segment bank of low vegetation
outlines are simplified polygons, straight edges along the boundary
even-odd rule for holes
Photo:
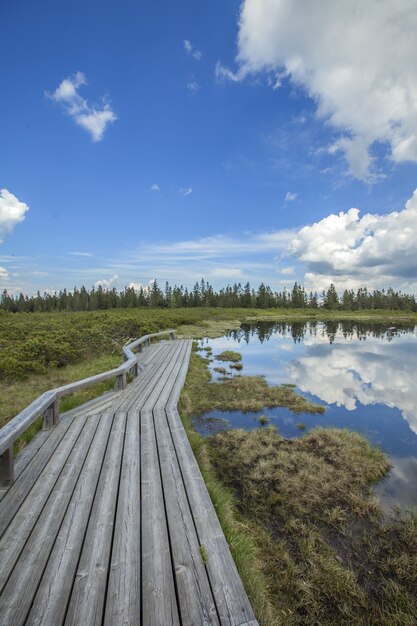
[[[267,426],[251,431],[229,430],[204,439],[193,430],[191,418],[207,410],[235,408],[236,391],[233,381],[211,383],[205,361],[194,354],[182,396],[180,408],[190,439],[256,614],[262,626],[353,625],[412,626],[417,612],[417,512],[385,518],[378,502],[373,496],[371,486],[389,471],[389,462],[382,452],[369,444],[361,435],[345,430],[317,428],[295,439],[284,439],[274,428]],[[254,379],[237,376],[234,381],[250,387]]]
[[[357,335],[364,339],[368,333],[385,333],[388,325],[393,325],[411,328],[417,323],[417,314],[413,312],[380,310],[349,312],[321,309],[267,309],[190,307],[186,308],[152,308],[116,309],[93,311],[77,311],[18,313],[8,313],[0,309],[0,424],[3,424],[44,391],[114,367],[120,363],[122,346],[131,339],[169,328],[177,328],[180,336],[197,338],[208,337],[219,337],[228,332],[238,339],[246,340],[254,331],[262,342],[273,332],[289,333],[295,342],[300,340],[306,331],[313,332],[323,322],[320,332],[326,333],[331,342],[339,329],[346,336]]]

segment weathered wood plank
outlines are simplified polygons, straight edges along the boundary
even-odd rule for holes
[[[255,619],[253,612],[229,549],[203,479],[176,410],[168,409],[167,414],[184,482],[194,519],[200,544],[204,549],[206,556],[206,565],[221,624],[236,625],[251,621]]]
[[[0,487],[4,488],[9,486],[13,483],[15,475],[14,467],[13,446],[11,446],[3,451],[3,452],[0,456]]]
[[[90,515],[113,420],[113,413],[107,412],[100,416],[96,432],[64,518],[35,597],[34,602],[26,622],[27,625],[62,626],[65,616]]]
[[[135,624],[140,624],[141,591],[140,570],[140,556],[141,550],[140,531],[140,434],[139,419],[134,415],[129,415],[126,425],[126,433],[122,464],[118,502],[107,594],[107,598],[104,622],[104,626],[129,626]]]
[[[251,607],[210,498],[176,408],[180,392],[185,380],[191,348],[189,344],[187,354],[172,390],[171,396],[166,404],[167,408],[166,412],[187,493],[194,519],[200,543],[203,547],[206,555],[206,565],[220,618],[222,624],[236,625],[256,621]]]
[[[0,455],[13,444],[16,439],[23,433],[38,416],[42,415],[47,408],[53,403],[56,398],[56,394],[55,391],[48,391],[43,394],[34,401],[14,418],[1,428],[0,433]]]
[[[56,428],[52,430],[48,441],[48,445],[42,449],[42,454],[37,454],[10,488],[0,503],[0,537],[1,537],[32,488],[36,481],[68,430],[72,424],[72,420],[68,420],[59,424]]]
[[[107,603],[105,617],[105,624],[125,624],[138,623],[140,615],[140,510],[139,421],[138,417],[131,412],[128,417],[118,505],[110,573],[107,595]],[[169,351],[159,346],[154,350],[155,356],[159,356],[158,362],[154,362],[154,368],[147,371],[145,381],[148,394],[152,391],[151,380],[157,380],[156,369],[164,369],[164,362]],[[142,393],[135,392],[135,399],[138,405],[146,401],[145,384]],[[130,403],[128,398],[124,404]],[[124,409],[122,404],[119,409]]]
[[[12,571],[19,559],[20,554],[26,543],[44,508],[45,504],[49,499],[49,506],[51,506],[50,498],[52,493],[56,493],[58,487],[62,481],[61,473],[67,462],[74,458],[74,447],[85,425],[85,420],[81,419],[74,422],[54,454],[39,476],[39,478],[28,496],[24,501],[0,540],[1,565],[0,572],[0,593],[5,586]],[[87,428],[87,437],[89,429]],[[60,495],[58,491],[58,500]]]
[[[125,414],[117,414],[114,420],[94,502],[80,559],[66,617],[65,624],[77,626],[84,624],[91,626],[101,626],[102,622],[110,557],[121,462],[123,450],[126,418]]]
[[[83,459],[87,453],[97,425],[97,420],[90,419],[80,433],[76,440],[72,451],[50,494],[48,501],[41,514],[22,552],[0,597],[0,613],[3,626],[17,626],[24,623],[29,612],[35,594],[62,520],[82,466]],[[5,557],[10,565],[13,559],[13,546],[9,540]],[[6,573],[4,569],[2,559],[2,574]],[[76,425],[84,426],[79,420]],[[19,536],[20,541],[24,538]]]
[[[217,613],[205,567],[204,562],[176,456],[167,424],[165,413],[163,409],[154,409],[155,426],[167,517],[170,537],[174,570],[175,574],[182,626],[219,624]]]
[[[143,612],[142,619],[143,626],[163,626],[170,625],[175,626],[180,624],[172,568],[168,532],[166,520],[160,472],[154,430],[150,412],[146,414],[141,413],[141,472],[142,512],[142,577]]]

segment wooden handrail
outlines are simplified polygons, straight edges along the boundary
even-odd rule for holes
[[[141,352],[143,344],[150,345],[152,338],[168,334],[171,339],[175,339],[175,330],[170,329],[160,332],[146,335],[123,347],[123,356],[125,360],[119,367],[45,392],[13,418],[0,430],[0,487],[7,487],[14,481],[14,474],[13,443],[42,413],[44,417],[43,427],[45,430],[54,427],[59,421],[59,411],[58,402],[60,398],[82,389],[112,378],[116,378],[116,389],[123,389],[126,385],[127,373],[137,376],[139,372],[138,363],[138,356],[132,351],[137,347]]]

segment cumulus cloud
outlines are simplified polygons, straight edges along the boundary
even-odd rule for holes
[[[417,162],[417,66],[415,62],[417,43],[417,14],[415,0],[369,0],[365,3],[354,0],[315,0],[301,0],[295,3],[290,0],[243,0],[239,22],[237,70],[233,71],[219,63],[216,67],[216,77],[239,81],[247,76],[266,72],[270,84],[279,86],[285,79],[302,88],[317,103],[317,116],[343,133],[332,149],[343,152],[349,164],[349,172],[357,178],[367,180],[374,177],[370,148],[376,141],[387,146],[391,158],[396,162],[410,161]],[[278,83],[270,80],[278,75]]]
[[[25,219],[26,213],[29,209],[28,205],[20,201],[10,192],[6,188],[0,189],[0,244],[3,240],[4,235],[11,233],[16,225]]]
[[[117,274],[112,275],[109,279],[103,279],[96,281],[94,285],[95,287],[96,288],[101,287],[105,289],[108,289],[114,286],[117,281],[119,277]]]
[[[61,105],[66,113],[71,116],[77,124],[89,133],[94,142],[98,142],[102,140],[108,125],[118,118],[104,97],[100,106],[98,107],[92,105],[78,93],[80,87],[87,84],[86,78],[83,73],[77,72],[76,74],[63,80],[57,89],[51,94],[46,94],[55,102]]]
[[[179,191],[180,194],[184,196],[186,196],[190,195],[193,191],[192,187],[187,187],[189,188],[181,188]]]
[[[160,189],[159,185],[155,183],[155,184],[152,185],[151,188],[152,191],[160,191]]]
[[[202,56],[202,52],[195,47],[190,41],[186,39],[183,42],[184,49],[188,55],[192,56],[195,60],[201,60]]]
[[[285,197],[285,201],[288,202],[288,201],[292,201],[296,200],[298,194],[297,193],[287,192]]]
[[[417,289],[417,199],[417,189],[404,209],[384,215],[366,214],[360,217],[359,209],[353,207],[347,211],[329,215],[318,222],[300,229],[289,245],[289,251],[307,266],[305,281],[316,288],[327,287],[331,281],[339,288],[351,287],[355,288],[365,284],[369,287],[378,288],[396,285],[410,291]]]

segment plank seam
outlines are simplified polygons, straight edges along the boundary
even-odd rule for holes
[[[102,473],[104,462],[107,452],[115,417],[115,415],[113,414],[105,448],[101,463],[100,470],[98,474],[98,477],[94,491],[94,495],[91,501],[91,506],[88,517],[84,532],[83,540],[81,544],[74,575],[72,583],[70,592],[69,592],[65,609],[63,613],[63,618],[62,623],[65,623],[66,620],[71,599],[73,593],[76,576],[79,566],[85,543],[86,536],[90,521],[94,504],[96,497],[101,475]]]

